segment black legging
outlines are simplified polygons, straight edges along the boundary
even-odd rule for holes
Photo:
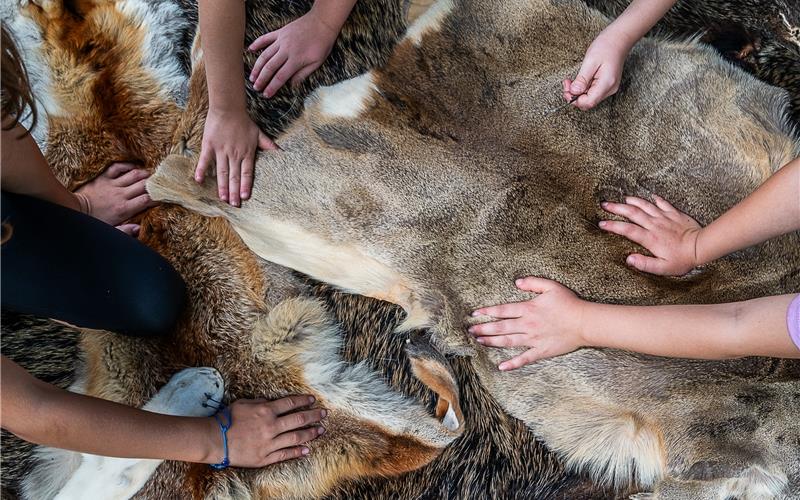
[[[165,259],[130,236],[94,218],[64,207],[31,197],[13,194],[2,191],[2,222],[12,227],[11,237],[2,245],[1,296],[2,308],[32,315],[57,319],[82,327],[106,330],[128,335],[143,336],[165,335],[172,330],[184,306],[186,294],[184,282],[175,270]]]

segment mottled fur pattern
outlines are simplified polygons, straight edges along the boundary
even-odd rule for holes
[[[186,366],[208,365],[218,368],[226,377],[230,398],[283,395],[298,387],[262,367],[241,362],[251,354],[250,334],[260,318],[286,298],[309,295],[321,298],[339,323],[343,336],[341,358],[350,363],[367,362],[394,390],[424,403],[432,414],[436,413],[439,398],[412,374],[404,339],[411,338],[424,342],[427,337],[392,333],[403,317],[396,306],[361,296],[348,295],[317,284],[307,287],[293,272],[256,260],[224,220],[205,218],[176,207],[164,206],[151,211],[143,220],[142,240],[168,258],[187,280],[191,304],[174,336],[161,342],[133,340],[109,334],[85,336],[90,393],[137,406],[148,399],[174,372]],[[397,477],[370,477],[375,470],[363,470],[365,477],[349,479],[347,474],[329,474],[331,494],[339,498],[489,498],[612,498],[626,491],[595,483],[587,474],[569,469],[559,457],[537,440],[524,423],[507,414],[510,396],[496,387],[509,384],[492,376],[482,355],[476,360],[448,354],[451,371],[457,383],[464,423],[463,434],[427,466]],[[689,468],[683,476],[658,482],[660,493],[669,498],[687,493],[687,477],[716,493],[723,490],[717,483],[759,469],[738,465],[758,462],[748,459],[749,433],[773,432],[772,422],[785,423],[787,418],[780,414],[752,424],[754,411],[767,415],[796,389],[797,372],[789,365],[756,361],[727,364],[696,363],[697,385],[687,384],[682,373],[674,385],[641,380],[643,371],[656,369],[657,373],[670,373],[668,368],[660,371],[653,359],[612,358],[611,366],[618,366],[614,382],[628,388],[623,382],[635,376],[634,387],[639,392],[653,392],[656,403],[642,401],[641,408],[623,408],[614,414],[635,431],[641,424],[657,435],[664,435],[656,425],[679,428],[683,416],[696,425],[685,432],[689,439],[677,438],[691,448],[679,459],[693,464],[669,463],[673,470]],[[342,59],[320,69],[302,89],[286,89],[270,101],[251,96],[253,114],[270,134],[277,135],[290,118],[302,111],[302,99],[314,86],[357,74],[373,64],[385,61],[390,42],[397,33],[396,12],[371,2],[358,2],[366,16],[354,24],[351,38],[345,33],[336,50],[342,49]],[[727,263],[707,270],[696,282],[632,280],[639,285],[609,298],[607,285],[580,291],[595,298],[636,303],[645,294],[653,294],[653,301],[681,300],[676,295],[690,289],[684,300],[719,300],[763,292],[767,279],[750,284],[739,280],[714,295],[711,280],[729,279],[735,266],[741,267],[742,276],[751,272],[763,277],[763,263],[756,262],[764,255],[784,252],[788,259],[795,255],[781,243],[753,252],[747,252]],[[232,470],[213,474],[207,467],[169,462],[163,464],[139,496],[145,498],[247,498],[279,493],[265,472]],[[393,110],[399,120],[418,109],[425,111],[408,120],[414,134],[421,132],[428,142],[406,161],[427,165],[426,146],[459,139],[450,135],[452,126],[437,119],[436,112],[450,119],[464,96],[457,93],[449,100],[430,101],[430,97],[439,95],[436,84],[447,80],[447,72],[456,68],[439,65],[450,59],[412,58],[416,53],[407,51],[390,67],[401,69],[395,74],[385,70],[383,82],[396,79],[398,89],[421,72],[430,75],[435,85],[420,90],[411,102],[395,100],[397,106],[409,104],[405,112]],[[377,136],[371,129],[359,129],[355,136],[352,128],[334,122],[318,131],[330,149],[325,158],[369,158]],[[565,214],[562,228],[540,235],[545,248],[557,243],[572,248],[581,241],[570,229],[576,227],[579,235],[598,215],[593,212],[594,200],[585,202],[585,217],[576,223],[570,216],[569,200],[580,198],[580,192],[555,208],[554,215]],[[508,275],[546,268],[572,286],[581,285],[566,262],[554,257],[535,259],[529,267],[500,272],[480,299],[512,297],[508,289],[497,295],[497,283],[507,283]],[[339,198],[328,207],[356,219],[371,216],[382,193],[381,185],[372,184]],[[719,207],[758,183],[768,173],[766,168],[743,187],[734,180],[731,188],[722,185],[721,194],[706,201],[694,188],[687,190],[685,207],[706,218],[710,207]],[[607,238],[601,242],[611,248],[598,252],[597,264],[589,267],[594,274],[602,265],[602,280],[630,284],[631,278],[617,260],[630,247]],[[204,114],[203,97],[182,116],[175,144],[182,142],[182,152],[197,153]],[[562,394],[574,394],[575,382],[563,379],[565,369],[556,367],[534,383],[511,384],[540,391],[541,399],[555,401]],[[470,26],[464,33],[489,31],[492,36],[485,53],[472,46],[461,55],[477,58],[469,70],[481,70],[496,50],[509,50],[525,44],[518,39],[494,37],[491,26]],[[281,8],[296,9],[287,14],[262,12],[264,26],[248,25],[248,38],[298,15],[309,3],[280,3]],[[344,445],[369,449],[363,440],[374,436],[357,427],[350,428],[338,421],[326,438],[342,439]],[[287,465],[291,478],[304,491],[321,492],[321,478],[305,475],[306,462]],[[658,406],[669,397],[675,398],[674,422],[652,421],[647,404]],[[640,184],[626,175],[616,175],[602,186],[604,193],[618,195]],[[62,147],[77,166],[87,153],[71,146],[72,137],[64,135],[51,144],[55,154]],[[796,288],[796,275],[788,275],[778,266],[770,273],[775,289]],[[524,173],[510,185],[509,198],[529,192],[530,173]],[[730,441],[743,450],[739,463],[718,452],[719,441]],[[99,142],[97,157],[115,157],[121,149],[118,142]],[[188,43],[196,7],[187,3],[182,10],[191,28],[175,36]],[[588,407],[585,400],[571,396],[558,410],[565,412]],[[544,185],[554,194],[548,200],[563,195],[564,186],[555,176]],[[338,450],[331,450],[327,442],[320,442],[314,453],[336,460]],[[500,87],[481,88],[483,103],[492,104]],[[180,45],[174,52],[184,68],[188,68],[188,45]],[[403,295],[403,288],[371,291],[391,299]],[[531,227],[548,228],[545,222],[512,229],[511,237],[531,231]],[[568,57],[576,66],[580,61],[579,46],[589,40],[578,40]],[[722,379],[719,395],[704,399],[702,393]],[[408,233],[382,243],[402,247],[408,243]],[[714,408],[727,389],[729,414]],[[586,134],[572,141],[591,150],[602,149],[601,144],[585,143]],[[361,22],[378,18],[383,29],[365,28]],[[159,162],[164,152],[157,152],[145,159],[148,166]],[[779,437],[791,442],[797,434],[789,427]],[[120,97],[119,108],[134,105],[123,92]],[[292,176],[305,165],[290,165],[284,171]],[[86,175],[75,170],[74,179],[91,178],[92,166]],[[523,111],[543,104],[534,100],[527,100]],[[489,144],[498,138],[489,134],[488,139],[475,141],[476,145]],[[663,123],[684,123],[682,117],[670,116]],[[599,250],[596,234],[586,252]],[[148,133],[135,122],[131,135]],[[432,214],[434,224],[443,224],[449,219]],[[448,318],[453,325],[461,321],[460,313]],[[205,82],[196,80],[191,84],[203,91]],[[427,297],[422,308],[438,306]],[[672,180],[667,173],[660,187],[669,185]],[[716,426],[702,425],[714,418],[720,423]],[[387,97],[410,97],[399,91]],[[531,7],[520,5],[509,8],[525,11]],[[784,470],[790,476],[797,477],[798,471]],[[436,263],[445,269],[450,259]],[[88,139],[101,132],[92,128]],[[4,482],[9,476],[4,459]],[[418,106],[428,101],[433,109]],[[540,59],[532,58],[521,69]],[[647,184],[652,181],[645,176],[640,182]],[[447,317],[444,307],[436,313]],[[171,114],[163,120],[179,120]],[[531,92],[538,97],[550,92]],[[497,392],[501,405],[491,396]],[[527,421],[529,416],[515,409]],[[768,451],[780,454],[780,447]],[[574,168],[565,175],[575,176]],[[465,48],[454,43],[456,51]],[[552,160],[546,154],[543,163]]]
[[[794,233],[714,263],[689,278],[654,278],[624,267],[623,257],[634,245],[596,230],[600,200],[631,194],[660,193],[705,223],[742,198],[800,150],[787,119],[785,94],[757,82],[698,44],[644,41],[633,50],[621,92],[591,113],[564,112],[557,128],[541,115],[557,102],[560,78],[575,69],[584,48],[608,21],[579,5],[521,4],[498,10],[477,2],[463,2],[431,25],[409,30],[422,35],[401,41],[387,65],[362,76],[318,91],[307,103],[306,112],[277,140],[283,151],[260,156],[254,196],[240,211],[214,200],[214,187],[182,182],[195,163],[187,156],[169,156],[149,184],[151,195],[209,215],[226,217],[255,253],[348,290],[398,303],[432,329],[435,344],[450,354],[469,355],[483,385],[511,415],[521,419],[571,466],[591,474],[598,482],[619,488],[692,482],[694,464],[716,461],[717,493],[724,496],[736,486],[748,496],[767,487],[775,495],[800,484],[798,452],[789,444],[800,432],[795,421],[798,363],[758,360],[700,363],[586,349],[502,375],[493,366],[509,352],[482,349],[463,334],[468,312],[478,306],[525,297],[512,288],[510,277],[533,274],[559,279],[588,299],[605,302],[646,303],[716,302],[799,290],[800,237]],[[736,399],[761,390],[776,410],[766,419]],[[557,44],[564,34],[573,36],[574,45]],[[759,380],[757,372],[775,368],[775,373]],[[722,418],[724,432],[708,424]]]
[[[701,41],[711,44],[725,57],[767,83],[785,89],[791,95],[791,115],[794,123],[800,126],[800,4],[795,0],[705,0],[701,1],[679,0],[673,8],[653,29],[652,34],[674,38],[686,38],[698,36]],[[629,0],[583,0],[589,5],[612,17],[618,16],[629,4]]]

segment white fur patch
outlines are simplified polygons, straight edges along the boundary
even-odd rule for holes
[[[254,334],[254,352],[266,352],[265,357],[275,360],[276,348],[269,344],[270,337],[279,337],[289,342],[293,340],[284,333],[292,330],[301,337],[298,341],[302,343],[299,355],[305,381],[312,390],[324,398],[326,407],[374,422],[394,434],[411,434],[430,445],[442,448],[451,442],[456,436],[444,430],[440,422],[429,414],[421,404],[392,390],[373,369],[364,362],[353,364],[344,362],[340,356],[342,337],[338,328],[329,317],[320,303],[314,300],[297,298],[283,301],[258,325]]]
[[[785,474],[781,471],[775,468],[768,470],[762,467],[753,465],[749,467],[742,473],[738,477],[729,479],[725,483],[720,494],[720,498],[734,498],[750,500],[766,500],[776,498],[785,490],[788,485],[788,480]]]
[[[42,38],[39,26],[31,19],[21,13],[20,8],[28,2],[7,0],[0,3],[0,18],[4,27],[10,32],[16,43],[21,57],[25,64],[38,112],[36,127],[31,132],[34,139],[42,150],[46,149],[48,133],[48,115],[55,116],[60,116],[63,112],[53,94],[51,86],[53,80],[52,75],[42,52]],[[30,129],[31,119],[27,117],[22,120],[22,125]]]
[[[332,117],[346,118],[350,119],[355,118],[362,114],[370,104],[373,93],[376,89],[372,73],[368,72],[359,76],[338,83],[331,86],[318,88],[309,98],[309,106],[317,105],[322,114]]]
[[[179,5],[172,1],[148,2],[144,0],[121,0],[116,3],[116,8],[133,22],[139,24],[144,33],[144,38],[142,50],[144,67],[148,69],[158,83],[161,94],[183,106],[188,95],[188,77],[177,56],[175,48],[181,43],[183,34],[189,27],[188,21],[184,16]]]
[[[94,500],[126,500],[136,494],[147,482],[163,460],[106,457],[51,448],[38,447],[36,451],[39,463],[22,483],[23,498],[37,499],[76,500],[90,498]],[[213,368],[187,368],[176,374],[143,408],[148,411],[171,415],[202,417],[212,415],[216,409],[205,404],[209,396],[221,402],[224,392],[224,385],[221,375]]]
[[[404,40],[411,40],[415,46],[419,46],[421,42],[423,35],[432,31],[437,31],[448,14],[453,10],[454,6],[453,0],[438,0],[435,4],[428,8],[428,10],[424,13],[407,29]]]
[[[448,402],[448,408],[446,414],[442,420],[442,424],[447,428],[452,431],[457,431],[460,425],[459,421],[451,404]]]

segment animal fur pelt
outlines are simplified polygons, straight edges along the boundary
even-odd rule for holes
[[[638,273],[621,264],[634,245],[596,230],[600,201],[627,193],[646,196],[657,191],[705,223],[731,206],[800,152],[800,147],[787,118],[787,95],[752,79],[700,44],[644,41],[633,50],[620,93],[592,113],[564,113],[556,128],[541,113],[557,104],[559,82],[608,20],[575,4],[519,3],[497,9],[478,2],[439,2],[410,28],[385,66],[334,86],[318,89],[308,102],[304,114],[277,140],[283,151],[258,157],[259,173],[252,199],[240,210],[214,200],[214,186],[186,182],[195,164],[192,149],[179,148],[163,162],[149,184],[150,194],[206,215],[226,217],[255,254],[346,290],[400,304],[408,315],[399,328],[431,328],[434,345],[445,353],[468,357],[481,382],[506,411],[520,419],[570,466],[615,487],[651,487],[667,497],[776,495],[800,485],[800,451],[785,442],[787,433],[797,437],[800,429],[791,416],[797,410],[798,362],[762,360],[690,362],[587,349],[508,373],[498,373],[494,364],[511,353],[482,348],[464,334],[469,311],[483,305],[525,298],[511,287],[511,277],[531,274],[556,278],[590,300],[623,303],[717,302],[800,290],[800,235],[791,234],[709,265],[688,278],[659,278]],[[767,389],[775,411],[766,419],[736,397]],[[705,426],[716,421],[734,423],[721,435]],[[770,370],[767,380],[733,377]],[[187,131],[178,142],[196,145],[200,138]],[[557,42],[571,32],[575,46]],[[183,122],[203,121],[200,110]],[[709,477],[708,462],[720,465]]]
[[[370,440],[389,434],[346,416],[332,418],[325,439],[313,445],[313,459],[263,471],[210,472],[206,467],[164,463],[140,494],[147,498],[244,498],[271,495],[331,495],[342,498],[485,498],[607,498],[648,488],[633,481],[615,486],[590,468],[578,468],[544,446],[520,420],[508,415],[507,398],[486,375],[486,366],[464,357],[440,354],[429,345],[428,333],[398,334],[393,331],[404,316],[394,305],[309,284],[286,270],[257,260],[224,220],[201,217],[176,207],[164,206],[151,211],[142,222],[142,240],[170,259],[188,282],[191,305],[174,336],[161,342],[135,341],[109,334],[86,335],[84,342],[88,372],[86,392],[133,405],[144,403],[177,371],[186,366],[213,365],[225,375],[229,398],[258,396],[273,397],[310,388],[271,356],[281,356],[281,342],[263,350],[273,339],[275,320],[303,314],[324,332],[341,331],[341,368],[348,377],[360,362],[366,375],[375,374],[391,389],[428,409],[430,417],[412,411],[404,414],[416,424],[430,418],[435,428],[441,401],[458,406],[461,434],[436,457],[412,446],[409,464],[399,464],[395,458],[408,448],[396,442],[387,447]],[[776,478],[769,466],[763,475],[746,460],[734,464],[717,456],[719,442],[730,442],[749,457],[751,443],[739,432],[770,432],[773,424],[787,425],[783,436],[796,436],[790,421],[778,411],[762,422],[752,417],[782,404],[799,375],[784,364],[753,361],[735,364],[739,371],[731,374],[731,364],[691,363],[702,376],[696,387],[682,383],[654,387],[643,378],[653,361],[621,357],[622,372],[641,378],[623,386],[641,390],[651,389],[678,408],[674,412],[693,424],[683,442],[698,446],[683,455],[696,464],[676,482],[662,481],[659,487],[668,498],[671,487],[686,496],[683,479],[712,479],[695,485],[716,492],[764,485],[763,477]],[[397,19],[391,6],[361,2],[370,13],[361,19],[373,23],[369,29],[351,25],[352,34],[365,30],[383,37],[375,44],[341,44],[344,60],[356,63],[324,67],[304,88],[279,95],[279,100],[251,99],[251,112],[276,136],[285,121],[302,110],[302,98],[320,82],[330,83],[384,61],[399,27],[383,21]],[[122,140],[102,142],[94,153],[70,146],[73,135],[36,132],[66,183],[73,186],[94,176],[103,163],[86,159],[120,158]],[[203,81],[194,79],[196,106],[180,116],[188,81],[177,79],[178,96],[152,99],[177,103],[163,120],[181,124],[178,135],[190,155],[195,150],[202,123]],[[322,132],[344,157],[369,158],[372,135],[337,135],[341,128],[331,127]],[[426,59],[397,61],[389,66],[405,70],[390,76],[401,85],[420,73],[446,80],[450,69]],[[193,23],[191,7],[177,7],[186,30],[139,22],[140,28],[171,40],[188,40]],[[352,212],[354,220],[369,213],[372,186],[329,205],[332,211]],[[704,286],[695,287],[693,298],[711,300],[762,291],[763,281],[748,288],[739,281],[714,297]],[[462,45],[450,45],[463,56],[476,56],[470,69],[484,70],[502,40],[493,34],[486,52],[473,54]],[[426,137],[446,139],[447,129],[427,114],[415,118]],[[125,11],[117,20],[125,25],[146,9],[170,12],[175,4],[163,0]],[[313,469],[321,464],[340,461],[355,449],[369,460],[368,466]],[[667,301],[687,285],[666,280],[656,285],[654,300]],[[142,153],[145,165],[157,165],[171,144],[167,142]],[[187,67],[189,50],[178,47],[167,62],[182,71]],[[648,431],[649,420],[637,420],[638,411],[624,413],[620,423]],[[636,185],[622,175],[607,184],[607,191],[617,194]],[[439,394],[426,364],[455,383]],[[710,384],[732,395],[725,407],[717,396],[697,397]],[[713,202],[724,203],[745,190],[736,180]],[[601,261],[609,263],[625,249],[608,241],[610,248],[599,253]],[[650,284],[621,298],[634,303],[655,290]],[[99,9],[120,10],[124,2],[93,2],[89,12]],[[129,133],[133,138],[148,132],[149,122],[133,122]],[[773,275],[783,289],[794,285],[778,265]],[[138,106],[128,92],[118,92],[119,108]],[[57,44],[58,38],[35,39],[36,23],[27,23],[36,45]],[[120,73],[109,81],[121,85],[123,69],[108,61],[104,69]],[[491,32],[492,26],[469,25],[462,34]],[[165,88],[151,73],[137,85]],[[565,399],[575,412],[586,408],[586,400]],[[607,264],[614,271],[603,274],[608,280],[625,271],[617,264]],[[712,267],[710,276],[730,276],[732,265],[724,265],[721,273]],[[50,107],[58,110],[59,98],[49,86]],[[508,8],[529,15],[531,6],[510,4]],[[563,387],[546,378],[529,386]],[[744,273],[764,269],[743,259]],[[91,24],[109,16],[83,15],[83,22]],[[558,234],[570,241],[568,217]],[[597,15],[578,9],[579,14],[597,25]],[[44,57],[41,52],[28,49],[26,61]],[[433,10],[427,20],[442,20],[442,10]],[[701,215],[706,207],[701,203],[688,206]],[[277,26],[282,20],[268,18],[263,26]],[[60,64],[58,58],[40,66],[39,75],[51,64]],[[526,186],[530,178],[522,176],[513,186]],[[576,40],[572,62],[579,63],[578,44]],[[125,45],[131,59],[140,48]],[[751,188],[767,173],[762,171],[746,188]],[[432,459],[431,463],[417,470],[399,474]],[[102,132],[87,126],[89,138]],[[74,126],[80,130],[83,115],[78,114]],[[769,446],[768,455],[780,452],[780,447]],[[407,239],[384,244],[407,245]],[[260,27],[248,26],[249,37]],[[702,400],[681,396],[686,391]],[[570,213],[566,205],[555,213]],[[385,455],[368,455],[386,449]],[[93,32],[81,24],[82,33]],[[565,395],[576,387],[568,384]],[[493,89],[485,95],[489,104]]]

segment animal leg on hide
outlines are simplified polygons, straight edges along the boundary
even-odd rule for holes
[[[84,498],[117,500],[130,498],[144,486],[163,460],[106,457],[41,447],[37,452],[42,463],[25,481],[23,485],[25,498],[80,499]],[[171,415],[199,417],[206,417],[215,414],[217,406],[208,401],[222,401],[224,393],[224,383],[220,374],[214,368],[186,368],[176,374],[143,408],[148,411]],[[63,483],[65,478],[53,477],[59,470],[58,465],[49,462],[78,459],[81,464],[58,491],[50,490]]]

